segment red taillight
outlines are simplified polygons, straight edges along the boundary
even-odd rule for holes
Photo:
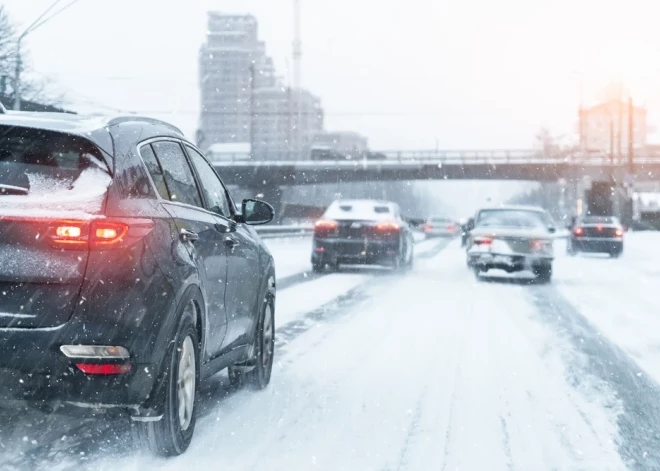
[[[154,226],[153,221],[149,219],[128,218],[120,220],[112,219],[97,219],[88,221],[58,220],[50,222],[48,231],[50,243],[57,248],[75,250],[87,249],[92,250],[104,250],[130,246],[150,233]]]
[[[429,224],[425,224],[423,230],[426,232],[428,232],[432,230],[433,228],[433,226]]]
[[[96,364],[80,363],[75,365],[79,370],[86,374],[95,375],[113,375],[124,374],[130,372],[132,368],[130,364]]]
[[[338,227],[338,222],[331,220],[327,220],[321,219],[323,220],[318,220],[315,224],[315,236],[320,237],[327,237],[335,234]]]
[[[474,244],[477,245],[489,245],[492,243],[493,239],[489,237],[475,237],[473,241]]]
[[[448,230],[453,232],[454,230],[455,232],[456,226],[453,224],[449,224],[447,228]]]
[[[579,236],[583,234],[584,233],[584,229],[582,227],[578,227],[574,229],[574,234],[577,236]]]
[[[400,228],[399,224],[395,222],[381,222],[376,225],[376,230],[380,232],[385,232],[398,231]]]
[[[391,237],[398,236],[400,230],[400,226],[398,223],[391,221],[387,221],[385,222],[381,222],[374,226],[374,231],[377,236],[384,237]]]

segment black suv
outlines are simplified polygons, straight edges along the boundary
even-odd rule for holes
[[[195,425],[195,402],[200,380],[229,367],[230,382],[263,388],[270,382],[274,342],[275,274],[273,258],[251,225],[267,223],[273,218],[273,207],[259,200],[243,200],[241,212],[237,211],[225,186],[205,157],[175,127],[160,121],[136,117],[106,119],[60,114],[3,112],[0,117],[0,405],[16,400],[53,407],[71,405],[94,412],[111,409],[129,412],[139,439],[160,455],[177,455],[187,450]]]

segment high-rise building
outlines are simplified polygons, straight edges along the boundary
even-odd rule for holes
[[[323,113],[319,99],[307,91],[287,89],[277,77],[272,59],[266,54],[265,44],[258,39],[258,22],[252,15],[227,15],[211,11],[208,15],[207,39],[200,52],[200,75],[201,109],[198,137],[198,143],[204,150],[214,144],[233,143],[250,143],[255,158],[287,158],[283,151],[302,156],[309,148],[312,134],[323,129]]]

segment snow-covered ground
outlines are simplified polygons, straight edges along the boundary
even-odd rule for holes
[[[660,347],[659,298],[652,293],[660,278],[659,234],[629,234],[622,259],[582,256],[571,258],[564,256],[563,242],[558,240],[555,279],[549,286],[530,284],[521,279],[490,277],[479,283],[465,266],[465,256],[457,241],[421,241],[414,270],[404,275],[382,270],[362,269],[299,280],[278,292],[276,362],[271,386],[260,392],[231,390],[224,374],[217,375],[201,390],[195,439],[184,456],[169,460],[158,459],[133,448],[129,435],[121,424],[31,413],[0,413],[0,469],[82,469],[139,471],[188,469],[453,470],[585,470],[660,469]],[[305,251],[292,275],[308,269],[308,239],[294,242],[269,241],[281,274],[286,251]]]
[[[560,292],[595,326],[607,337],[626,351],[655,381],[660,383],[660,232],[639,232],[626,234],[624,253],[620,259],[612,259],[603,255],[580,255],[576,257],[568,257],[560,244],[558,251],[560,255],[555,266],[558,279],[557,286]]]

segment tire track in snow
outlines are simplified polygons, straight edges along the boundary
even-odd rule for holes
[[[537,286],[531,288],[529,292],[544,321],[550,324],[562,335],[569,339],[577,351],[585,355],[586,365],[575,362],[566,366],[572,375],[568,382],[577,388],[582,384],[584,375],[593,376],[607,384],[614,390],[623,407],[623,411],[617,418],[619,436],[618,451],[623,460],[633,470],[660,470],[660,386],[645,374],[634,361],[620,348],[606,338],[568,301],[553,286]]]

